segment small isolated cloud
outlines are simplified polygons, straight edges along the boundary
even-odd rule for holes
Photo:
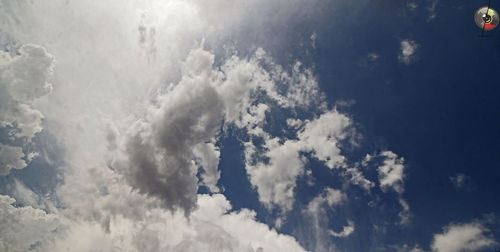
[[[345,166],[345,158],[341,153],[339,146],[339,142],[345,139],[348,134],[346,131],[351,124],[350,118],[334,110],[324,112],[321,116],[313,120],[305,122],[302,127],[297,133],[297,139],[288,139],[284,142],[278,137],[272,137],[267,132],[263,132],[264,136],[264,145],[265,151],[259,153],[256,146],[251,142],[245,143],[245,148],[246,168],[250,178],[250,182],[256,187],[260,201],[264,203],[268,208],[279,207],[283,214],[292,209],[295,198],[294,193],[297,177],[304,175],[304,166],[307,161],[303,154],[307,152],[322,162],[331,169],[340,168]],[[290,125],[302,125],[301,121],[288,120]]]
[[[384,151],[379,155],[386,158],[383,162],[383,165],[379,166],[378,169],[380,186],[383,191],[387,191],[388,188],[393,188],[397,193],[402,193],[404,189],[403,185],[404,173],[404,159],[397,156],[394,152],[390,151]]]
[[[428,21],[431,21],[436,18],[436,10],[439,0],[428,0],[428,13],[429,11]]]
[[[449,178],[453,185],[457,188],[463,188],[466,184],[468,179],[469,181],[470,177],[462,173],[457,173],[456,175],[452,176],[449,177]]]
[[[431,245],[432,251],[439,252],[451,252],[472,251],[476,251],[494,246],[498,244],[489,233],[489,229],[483,226],[483,224],[479,222],[470,222],[472,223],[456,224],[451,224],[443,228],[443,233],[435,234]]]
[[[313,32],[313,33],[310,38],[311,40],[311,45],[315,50],[316,48],[316,44],[317,38],[318,36],[316,32]]]
[[[408,65],[415,60],[415,54],[419,46],[415,41],[407,39],[400,41],[401,49],[401,51],[398,56],[398,59],[403,63],[407,65]]]
[[[407,9],[409,9],[411,11],[417,10],[415,9],[419,6],[418,5],[416,2],[410,1],[409,2],[408,1],[406,5]]]
[[[343,238],[348,236],[354,232],[354,222],[350,220],[348,221],[348,225],[343,227],[343,230],[340,232],[335,232],[331,230],[329,230],[329,234],[335,237],[339,237]]]
[[[379,59],[381,55],[375,52],[370,52],[360,60],[359,64],[361,67],[365,67],[369,68],[374,66]]]
[[[0,195],[0,224],[0,251],[28,251],[33,249],[38,250],[37,245],[46,241],[49,240],[60,224],[58,216],[51,214],[47,214],[41,210],[32,208],[31,206],[23,207],[14,207],[15,199],[5,195]]]
[[[410,220],[411,216],[410,208],[408,203],[402,196],[404,189],[404,176],[405,178],[404,169],[405,169],[404,162],[404,158],[400,157],[392,151],[384,151],[379,154],[380,157],[384,157],[383,164],[379,166],[377,170],[379,179],[380,187],[382,191],[386,192],[390,189],[392,189],[399,194],[399,202],[402,208],[402,209],[399,213],[400,220],[399,224],[404,225],[408,225]],[[363,161],[364,163],[368,163],[373,157],[368,154]]]
[[[380,56],[379,54],[375,53],[370,53],[367,55],[367,59],[372,62],[377,61]]]

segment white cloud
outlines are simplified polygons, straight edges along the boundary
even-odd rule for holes
[[[379,59],[380,55],[376,53],[370,53],[367,55],[367,59],[372,62],[373,62]]]
[[[343,227],[343,230],[340,232],[335,232],[331,230],[329,230],[330,235],[335,236],[333,237],[338,237],[342,238],[346,237],[350,235],[354,232],[354,224],[352,221],[348,221],[348,225]]]
[[[410,222],[411,214],[409,205],[406,200],[401,197],[399,199],[400,206],[401,204],[402,209],[398,214],[398,215],[400,218],[400,223],[398,224],[404,225],[408,225]]]
[[[199,165],[203,168],[204,172],[201,175],[202,180],[202,184],[208,187],[211,192],[219,192],[219,188],[217,187],[217,183],[220,177],[220,173],[218,169],[219,162],[220,152],[219,148],[212,143],[203,143],[194,147],[193,153],[197,160],[199,160]]]
[[[397,192],[402,193],[404,189],[404,167],[405,169],[404,162],[404,158],[399,158],[396,154],[391,151],[384,151],[380,153],[380,156],[384,157],[383,165],[379,166],[377,169],[379,176],[379,180],[381,189],[385,191],[389,188],[391,188]]]
[[[294,193],[297,177],[304,175],[304,166],[306,159],[300,152],[310,152],[312,156],[322,161],[331,169],[345,167],[345,158],[340,152],[340,146],[339,142],[348,136],[346,130],[350,125],[350,119],[344,115],[335,110],[331,110],[324,113],[318,118],[311,121],[307,121],[297,133],[298,140],[289,139],[285,140],[275,137],[271,137],[266,133],[264,133],[264,146],[265,152],[259,153],[254,145],[250,142],[245,143],[246,168],[250,178],[250,182],[256,187],[259,194],[259,200],[269,208],[277,205],[284,214],[292,208],[294,201]]]
[[[253,164],[252,157],[256,155],[255,147],[250,143],[245,143],[246,168],[251,184],[255,186],[259,195],[259,200],[265,204],[269,209],[275,205],[279,206],[284,213],[292,209],[294,198],[294,190],[297,177],[303,174],[303,168],[305,161],[299,154],[300,147],[297,141],[287,141],[281,145],[278,138],[266,139],[266,147],[269,151],[265,153],[265,157],[269,158],[269,163],[259,162]]]
[[[386,192],[391,189],[398,193],[398,200],[402,208],[403,209],[399,212],[400,222],[399,224],[404,225],[408,225],[410,221],[411,215],[409,204],[407,202],[402,196],[404,189],[404,180],[405,176],[404,171],[405,168],[404,163],[404,157],[398,157],[398,155],[391,151],[383,151],[377,156],[383,157],[383,164],[377,167],[379,181],[379,185],[382,191]],[[368,154],[362,162],[366,164],[374,157]]]
[[[466,183],[469,178],[470,177],[462,173],[458,173],[454,176],[450,176],[449,178],[453,185],[457,188],[462,188],[464,187]]]
[[[27,165],[25,160],[23,159],[25,156],[22,150],[23,149],[19,147],[15,147],[7,145],[0,144],[0,175],[8,175],[11,169],[23,169]]]
[[[489,230],[480,223],[478,222],[470,222],[472,223],[451,224],[443,228],[443,232],[434,235],[431,247],[433,251],[440,252],[449,252],[472,251],[476,251],[494,246],[498,244],[489,234]]]
[[[110,195],[88,198],[96,203],[113,204],[120,208],[114,208],[117,212],[100,220],[95,218],[97,213],[106,214],[106,208],[96,209],[101,211],[93,213],[94,219],[83,219],[76,213],[67,216],[70,212],[55,214],[48,214],[40,210],[29,207],[13,207],[14,200],[7,196],[0,195],[0,215],[5,222],[0,223],[1,230],[0,249],[7,251],[26,251],[33,247],[38,251],[117,251],[121,250],[132,251],[192,251],[197,248],[203,251],[260,251],[277,251],[286,249],[288,251],[304,251],[294,238],[280,234],[266,225],[255,221],[255,212],[245,209],[235,212],[230,212],[231,206],[224,196],[219,194],[211,195],[198,195],[198,208],[188,221],[182,214],[172,214],[160,208],[151,207],[151,205],[138,205],[139,211],[136,216],[127,214],[130,202],[119,200]],[[131,199],[132,194],[123,191],[121,196]],[[86,214],[83,210],[92,210],[85,208],[79,213]]]
[[[303,146],[303,151],[312,151],[313,156],[324,162],[330,169],[344,167],[345,165],[345,157],[340,152],[340,141],[348,137],[349,132],[347,130],[352,122],[346,115],[340,113],[335,110],[331,110],[324,113],[318,118],[305,124],[304,128],[298,133],[298,137]]]
[[[28,251],[32,247],[36,248],[39,244],[51,239],[52,233],[59,227],[60,223],[58,216],[52,214],[48,214],[41,210],[35,209],[29,206],[27,207],[14,207],[15,199],[5,195],[0,195],[0,223],[0,250],[5,251]]]
[[[350,177],[351,184],[352,183],[361,187],[367,191],[368,191],[375,186],[375,183],[365,178],[362,172],[357,168],[347,168],[345,172],[345,176]]]
[[[43,116],[41,112],[35,108],[33,104],[36,99],[47,95],[52,91],[52,86],[49,82],[52,75],[54,64],[54,57],[46,52],[44,48],[40,46],[31,44],[27,44],[22,46],[19,50],[19,56],[10,57],[10,55],[4,52],[0,52],[0,89],[3,93],[1,96],[3,105],[0,109],[0,126],[3,127],[9,126],[18,128],[20,130],[14,135],[17,137],[27,137],[29,141],[34,135],[42,130],[42,122]]]
[[[311,249],[314,251],[337,251],[336,247],[332,241],[331,237],[343,238],[348,236],[354,232],[354,224],[351,220],[347,220],[348,225],[343,227],[342,232],[335,232],[329,229],[329,224],[330,220],[327,213],[330,211],[335,211],[335,209],[343,204],[347,201],[347,195],[343,192],[339,190],[331,188],[327,188],[312,199],[302,211],[305,221],[301,228],[303,232],[300,236],[309,243],[311,243]]]
[[[10,139],[5,140],[4,144],[0,144],[0,176],[8,175],[11,169],[23,169],[36,155],[30,152],[26,158],[21,147],[10,146],[14,144],[16,139],[23,138],[30,144],[34,135],[42,131],[42,123],[43,115],[36,107],[35,103],[38,98],[48,95],[51,91],[52,87],[49,81],[52,75],[54,63],[54,59],[52,55],[48,54],[44,48],[40,46],[31,44],[27,44],[19,48],[19,55],[12,57],[6,52],[0,51],[0,127],[10,130]]]
[[[416,57],[415,54],[419,46],[415,41],[407,39],[400,41],[401,48],[401,52],[399,53],[398,58],[401,62],[407,65],[408,65],[414,61]]]

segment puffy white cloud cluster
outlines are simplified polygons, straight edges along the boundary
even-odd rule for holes
[[[278,251],[284,249],[288,251],[304,251],[293,237],[279,234],[266,225],[255,221],[255,212],[245,209],[238,212],[230,212],[231,206],[222,194],[206,195],[198,195],[197,203],[199,207],[188,220],[181,214],[173,214],[162,208],[153,208],[149,205],[138,204],[134,210],[127,210],[131,205],[125,200],[131,198],[130,191],[122,190],[121,195],[117,192],[110,192],[110,196],[99,199],[92,198],[98,204],[107,204],[115,207],[106,210],[114,210],[113,214],[105,218],[107,227],[103,228],[101,223],[96,219],[90,220],[83,219],[77,214],[63,211],[58,214],[48,214],[43,211],[29,207],[13,207],[14,200],[8,196],[0,195],[0,215],[2,220],[0,224],[2,230],[0,238],[0,248],[4,251],[27,251],[31,249],[38,251],[101,251],[105,252],[118,251],[246,251]],[[137,194],[135,203],[144,203],[148,200]],[[107,208],[97,209],[101,212]],[[122,198],[113,198],[117,196],[122,196]]]
[[[383,158],[383,164],[378,167],[377,169],[379,177],[379,185],[382,191],[386,192],[391,189],[398,193],[399,197],[398,201],[403,209],[399,213],[400,220],[400,224],[404,225],[408,225],[410,220],[411,214],[409,205],[406,200],[402,196],[404,189],[404,176],[405,178],[404,169],[405,169],[404,162],[404,158],[400,157],[396,154],[391,151],[383,151],[378,155]]]
[[[25,155],[20,147],[15,147],[7,145],[0,144],[0,175],[5,175],[9,174],[10,170],[13,169],[21,169],[25,167],[27,162],[23,159]]]
[[[0,76],[1,100],[2,106],[0,106],[0,126],[4,127],[8,126],[20,129],[14,135],[17,137],[28,137],[29,139],[42,130],[41,122],[44,116],[32,105],[35,99],[48,95],[52,91],[52,86],[49,82],[53,72],[54,62],[54,57],[46,52],[46,50],[41,46],[30,44],[20,47],[18,56],[11,57],[9,53],[5,52],[0,52]]]
[[[249,130],[250,135],[263,140],[262,146],[257,146],[251,141],[245,143],[246,168],[251,182],[256,188],[261,202],[269,209],[276,207],[280,210],[281,215],[275,224],[279,227],[282,223],[284,217],[288,211],[292,210],[295,200],[295,190],[298,179],[306,173],[305,165],[308,161],[305,153],[309,153],[311,157],[323,162],[325,166],[340,173],[348,182],[359,186],[369,192],[375,183],[365,178],[358,166],[350,167],[345,156],[341,152],[343,142],[353,135],[352,120],[344,114],[340,113],[335,109],[321,109],[320,115],[310,120],[304,120],[288,118],[286,122],[291,131],[295,133],[296,138],[286,138],[276,137],[264,131],[260,125]],[[322,235],[329,234],[335,237],[346,237],[354,231],[354,224],[350,221],[343,231],[335,232],[324,227],[316,229],[316,233],[324,233],[314,238],[307,238],[313,240]],[[313,208],[317,210],[306,211],[308,213],[313,212],[325,215],[325,210],[319,210],[323,197],[318,197],[309,203],[307,209]],[[331,205],[334,194],[329,194],[326,198]],[[330,246],[325,240],[324,244],[317,242],[315,246]],[[309,185],[314,184],[311,179]]]
[[[59,208],[52,209],[46,216],[56,216],[62,223],[55,232],[41,231],[53,237],[41,240],[26,239],[26,246],[42,251],[243,251],[304,251],[294,238],[284,235],[255,220],[255,213],[250,210],[232,212],[229,202],[221,195],[197,195],[198,182],[204,184],[213,192],[217,192],[219,150],[215,142],[223,122],[254,126],[263,120],[267,104],[253,104],[255,91],[264,92],[284,106],[293,107],[310,102],[299,97],[311,93],[308,88],[311,72],[303,71],[299,64],[288,73],[277,66],[268,71],[258,63],[269,59],[262,50],[249,59],[230,58],[218,68],[214,65],[214,55],[200,48],[198,43],[203,37],[215,44],[218,36],[231,31],[249,5],[239,4],[222,12],[206,13],[215,6],[228,7],[225,0],[207,5],[199,1],[167,1],[123,1],[95,2],[91,1],[1,2],[1,15],[7,17],[0,27],[21,43],[36,41],[57,57],[58,65],[53,81],[54,89],[50,100],[40,101],[39,113],[22,113],[32,119],[30,124],[18,113],[15,117],[22,129],[19,134],[29,135],[40,131],[41,113],[45,116],[46,127],[64,150],[64,181],[57,191]],[[12,93],[2,92],[26,104],[16,110],[34,108],[27,100],[42,94],[43,88],[26,89],[34,93],[23,94],[28,83],[45,87],[47,83],[21,75],[31,68],[40,79],[49,76],[53,68],[42,58],[54,59],[35,47],[20,49],[20,56],[9,58],[2,53],[2,62],[18,62],[19,71],[6,65],[2,78],[23,77]],[[2,154],[9,154],[9,167],[24,166],[14,151],[4,148]],[[267,6],[251,2],[249,8],[262,8]],[[4,240],[5,246],[14,246],[17,241]],[[201,168],[202,182],[197,181],[196,172]],[[2,209],[23,209],[3,204]],[[14,108],[10,102],[1,108]],[[9,117],[2,117],[2,121],[11,123]],[[165,81],[176,83],[165,88]],[[288,94],[293,94],[294,99],[284,99]],[[278,80],[282,86],[278,89],[275,84]],[[41,237],[35,232],[30,237]]]
[[[259,194],[259,199],[269,207],[276,206],[280,207],[284,213],[292,209],[294,198],[294,190],[297,178],[304,174],[304,166],[307,160],[302,153],[309,152],[314,157],[324,162],[331,169],[345,166],[344,160],[344,156],[340,154],[340,141],[346,138],[348,134],[345,129],[350,126],[350,119],[346,116],[333,109],[322,114],[317,118],[311,121],[304,122],[303,126],[297,133],[297,139],[281,139],[278,137],[273,137],[266,133],[263,134],[265,142],[264,145],[265,152],[261,154],[257,152],[256,147],[250,142],[246,142],[246,168],[249,175],[251,183],[256,187]],[[267,163],[263,157],[268,158]]]
[[[254,100],[264,93],[284,107],[292,107],[309,105],[309,95],[319,95],[316,82],[306,77],[311,75],[309,69],[302,73],[296,64],[290,76],[278,66],[273,68],[271,74],[262,67],[262,63],[274,64],[265,54],[264,50],[257,50],[256,55],[248,60],[231,57],[218,71],[214,66],[214,55],[198,47],[191,51],[183,64],[182,78],[178,84],[171,84],[166,91],[155,98],[157,102],[147,110],[146,118],[138,120],[129,128],[120,146],[119,158],[112,165],[125,175],[129,183],[144,193],[162,198],[167,207],[184,209],[187,214],[194,209],[198,182],[195,176],[199,167],[203,168],[202,183],[206,185],[214,192],[218,192],[217,181],[220,176],[218,170],[219,152],[214,143],[225,118],[226,124],[230,123],[253,130],[264,118],[269,105],[260,103],[254,106]],[[299,134],[299,141],[290,141],[281,148],[271,153],[277,160],[270,160],[279,167],[272,169],[247,169],[251,179],[257,187],[261,200],[265,203],[277,203],[291,208],[295,178],[302,169],[298,160],[299,151],[309,151],[332,167],[339,166],[343,161],[335,141],[345,138],[342,128],[349,124],[349,119],[334,110],[307,124]],[[276,139],[272,139],[267,135],[272,150],[280,145]],[[287,90],[279,90],[279,85],[288,86]],[[262,179],[269,179],[267,187]],[[298,148],[291,152],[287,148]],[[288,172],[282,172],[287,168],[292,169]],[[295,87],[309,87],[304,90]],[[296,89],[302,90],[299,96]],[[283,95],[279,93],[292,94],[296,95]]]
[[[297,61],[289,70],[279,65],[261,48],[248,58],[235,55],[217,62],[214,55],[199,46],[203,37],[214,45],[241,22],[264,22],[242,15],[250,8],[259,13],[273,13],[271,20],[282,18],[260,1],[239,2],[232,6],[225,1],[142,1],[56,1],[8,1],[8,8],[0,8],[0,15],[7,17],[0,27],[22,43],[34,41],[45,46],[26,45],[20,48],[17,57],[1,52],[0,67],[0,119],[2,126],[15,128],[14,137],[30,139],[42,129],[42,119],[64,152],[64,182],[57,190],[58,202],[48,213],[29,207],[15,207],[10,197],[3,196],[0,212],[6,216],[1,223],[2,248],[24,251],[31,248],[44,251],[305,251],[292,236],[284,235],[256,220],[256,213],[247,209],[233,211],[229,201],[218,192],[220,150],[216,143],[221,129],[234,125],[247,131],[251,139],[263,139],[263,146],[255,146],[252,141],[245,143],[246,167],[250,182],[257,190],[260,201],[270,208],[278,207],[284,214],[292,209],[295,199],[294,191],[297,179],[305,173],[306,153],[322,162],[330,169],[341,171],[351,183],[358,185],[368,191],[374,186],[357,167],[352,168],[342,153],[342,145],[351,135],[352,119],[333,108],[329,110],[312,71]],[[329,230],[319,218],[346,201],[346,193],[328,188],[309,203],[304,213],[315,220],[311,223],[321,235],[314,236],[317,251],[334,249],[334,245],[323,240],[346,237],[354,232],[354,224],[350,219],[342,230]],[[268,113],[276,107],[295,114],[298,110],[314,111],[306,118],[286,120],[294,137],[277,137],[264,130]],[[35,154],[25,155],[19,147],[0,145],[1,173],[25,167]],[[384,175],[383,187],[396,188],[400,181],[392,179],[394,169],[390,168]],[[285,16],[292,16],[293,10],[302,8],[297,1],[278,1],[270,6],[286,3],[291,9],[282,9]],[[50,98],[40,102],[35,101],[51,92],[51,80],[55,57],[58,63],[53,77],[54,89]],[[208,187],[212,195],[197,195],[199,184]],[[6,235],[14,229],[15,237]]]
[[[463,223],[451,224],[443,228],[443,232],[434,235],[432,245],[431,244],[432,251],[441,252],[477,251],[499,245],[490,234],[489,229],[479,222],[475,221],[468,223]]]
[[[382,151],[379,155],[384,158],[382,165],[377,168],[378,173],[379,177],[380,186],[382,190],[386,191],[390,188],[399,193],[402,193],[404,190],[404,158],[399,158],[396,154],[391,151]]]
[[[52,235],[60,225],[59,217],[52,214],[47,214],[43,211],[29,207],[14,207],[15,199],[5,195],[0,195],[0,251],[27,251],[34,247],[36,247],[49,240],[52,239]]]
[[[11,169],[22,169],[38,154],[29,152],[26,156],[21,147],[9,146],[17,139],[25,139],[29,144],[36,133],[43,131],[42,121],[44,117],[37,107],[35,103],[38,98],[48,95],[52,89],[50,81],[53,72],[54,62],[54,57],[48,53],[43,47],[32,44],[27,44],[20,47],[18,51],[18,55],[12,56],[7,52],[0,51],[0,127],[9,132],[10,141],[0,144],[0,175],[8,175]]]

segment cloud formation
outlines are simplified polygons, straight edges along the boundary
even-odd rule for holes
[[[472,222],[468,223],[451,224],[443,228],[443,232],[434,235],[431,247],[433,251],[440,252],[448,252],[471,251],[476,251],[494,246],[499,244],[489,235],[489,229],[479,222]]]
[[[403,157],[398,157],[398,155],[391,151],[383,151],[376,156],[383,158],[382,165],[378,166],[377,170],[378,174],[379,181],[379,185],[382,191],[387,193],[389,189],[394,190],[398,195],[398,200],[400,204],[402,209],[399,213],[400,220],[400,224],[404,225],[408,225],[410,220],[411,215],[410,208],[408,203],[402,196],[404,189],[404,181],[405,175],[404,171],[405,167]],[[365,163],[370,161],[374,156],[367,155],[364,161]]]
[[[165,202],[165,206],[173,210],[178,207],[184,210],[187,216],[195,207],[198,182],[196,176],[197,168],[192,162],[195,158],[194,150],[197,145],[198,150],[204,148],[216,135],[220,129],[224,113],[224,105],[218,93],[211,82],[213,76],[212,68],[214,57],[209,53],[200,49],[196,49],[186,58],[182,80],[164,95],[157,97],[158,104],[151,108],[146,120],[138,121],[130,130],[124,148],[124,154],[127,158],[118,164],[119,170],[123,172],[130,183],[144,193],[161,198]],[[198,151],[199,157],[205,165],[207,170],[213,174],[218,164],[218,155],[212,151],[212,157]],[[210,181],[213,186],[218,181]]]
[[[415,41],[407,39],[400,41],[401,50],[398,56],[399,61],[407,65],[408,65],[414,61],[416,57],[416,52],[419,47],[419,46]]]
[[[38,98],[46,96],[51,92],[52,88],[50,81],[53,72],[54,62],[54,57],[46,51],[43,47],[32,44],[27,44],[22,46],[18,50],[18,54],[12,57],[8,52],[0,51],[0,127],[9,132],[9,138],[0,145],[0,175],[8,175],[11,169],[22,169],[38,154],[29,152],[26,156],[21,147],[11,146],[11,143],[15,145],[16,139],[23,139],[30,144],[33,137],[43,129],[42,122],[44,116],[37,108],[35,103]]]
[[[376,183],[367,179],[362,170],[344,155],[344,145],[356,143],[351,138],[355,133],[351,117],[328,105],[313,70],[298,61],[286,66],[280,65],[260,47],[248,56],[238,55],[235,48],[227,48],[226,56],[215,55],[221,38],[225,38],[241,24],[295,17],[295,10],[306,10],[314,5],[280,0],[269,5],[256,1],[237,2],[233,6],[218,0],[208,4],[204,1],[108,1],[104,2],[55,0],[49,2],[21,1],[0,10],[7,17],[0,27],[22,43],[34,41],[45,47],[29,44],[19,48],[19,56],[1,52],[0,77],[0,119],[3,128],[14,128],[14,138],[31,139],[43,129],[54,135],[61,150],[63,181],[57,188],[57,202],[43,202],[39,205],[51,205],[43,212],[27,200],[25,208],[17,206],[9,196],[1,196],[0,212],[11,222],[4,223],[1,248],[24,250],[34,248],[40,251],[241,251],[305,251],[296,239],[258,221],[254,210],[244,209],[234,210],[229,201],[221,194],[219,160],[221,151],[217,141],[227,128],[236,127],[244,132],[245,168],[260,200],[271,212],[278,208],[283,219],[294,208],[297,180],[307,173],[305,166],[308,157],[318,160],[332,173],[337,172],[350,183],[363,188],[368,195]],[[355,222],[347,219],[341,230],[332,230],[320,219],[347,202],[346,184],[342,189],[325,188],[302,209],[313,231],[310,246],[318,251],[330,251],[336,248],[331,239],[343,239],[355,233]],[[395,189],[404,213],[409,212],[409,206],[401,196],[403,186],[402,159],[390,152],[381,155],[389,160],[380,169],[380,185],[383,190]],[[37,154],[3,142],[0,146],[0,173],[7,174],[10,170],[23,168]],[[284,135],[269,129],[267,120],[276,109],[288,116]],[[244,14],[250,9],[257,13],[272,13],[255,19]],[[206,186],[212,195],[197,194],[199,185]],[[379,55],[373,54],[366,59],[374,63]],[[15,237],[8,236],[15,229]],[[282,8],[284,2],[290,8]]]
[[[259,198],[269,209],[277,205],[284,214],[291,209],[294,201],[294,190],[297,178],[304,174],[304,166],[307,160],[301,153],[311,153],[312,156],[325,163],[325,165],[331,169],[345,167],[345,157],[340,154],[340,141],[344,140],[348,135],[347,129],[350,125],[350,119],[346,116],[334,110],[326,111],[317,118],[304,123],[302,128],[297,131],[297,139],[281,139],[277,137],[271,137],[268,133],[263,132],[264,144],[264,152],[258,153],[256,147],[250,142],[245,143],[246,168],[250,178],[250,182],[256,187],[259,194]]]
[[[453,185],[457,188],[463,188],[466,184],[470,177],[462,173],[458,173],[454,176],[450,176],[449,178]]]

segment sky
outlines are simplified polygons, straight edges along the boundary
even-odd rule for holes
[[[275,0],[271,1],[185,0],[114,0],[100,1],[48,0],[0,0],[0,251],[231,251],[240,252],[291,251],[373,251],[422,252],[497,251],[500,247],[500,185],[500,90],[498,69],[500,65],[500,36],[497,29],[484,34],[474,25],[473,14],[488,1],[398,0]],[[500,9],[495,0],[491,7]]]

